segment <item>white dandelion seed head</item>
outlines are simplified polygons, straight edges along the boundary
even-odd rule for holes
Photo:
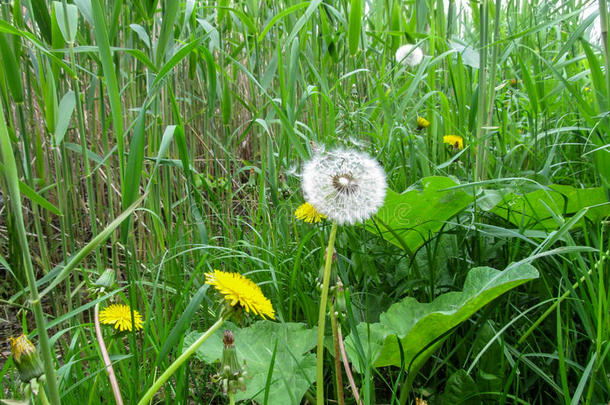
[[[349,225],[364,221],[374,215],[384,203],[387,185],[385,173],[377,161],[364,153],[343,149],[335,149],[316,153],[304,166],[302,174],[302,184],[305,200],[314,206],[321,213],[326,215],[328,219],[336,221],[340,225],[347,224]]]
[[[397,63],[401,63],[408,66],[417,66],[422,62],[423,58],[423,53],[421,48],[414,46],[416,45],[407,44],[398,48],[396,52],[395,58]]]

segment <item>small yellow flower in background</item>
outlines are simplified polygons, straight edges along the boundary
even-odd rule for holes
[[[463,148],[463,138],[457,135],[447,135],[443,137],[443,142],[452,146],[455,151],[464,149]]]
[[[259,315],[264,318],[268,317],[275,320],[275,314],[271,302],[264,295],[259,286],[252,281],[238,273],[227,272],[215,270],[211,273],[205,273],[206,280],[205,283],[214,286],[217,291],[223,295],[225,300],[232,306],[238,305],[247,311]]]
[[[39,377],[43,374],[43,366],[35,346],[27,338],[23,333],[22,335],[17,338],[10,338],[11,352],[13,356],[14,362],[19,372],[20,377],[23,382],[28,382]]]
[[[130,306],[118,304],[114,304],[107,307],[101,311],[99,317],[101,323],[106,324],[114,325],[117,330],[124,331],[126,330],[131,331],[135,327],[136,331],[142,329],[143,325],[143,321],[141,316],[138,311],[134,310],[133,312],[134,318],[134,324],[132,324]]]
[[[417,121],[418,129],[422,129],[427,128],[430,124],[430,122],[426,119],[422,117],[417,117]]]
[[[590,92],[591,88],[590,90],[590,86],[589,88],[588,86],[584,88],[585,92]]]
[[[416,398],[416,405],[427,405],[428,403],[427,401],[421,398]]]
[[[296,209],[294,214],[296,218],[308,223],[319,223],[324,218],[326,218],[326,216],[318,212],[314,206],[307,202],[301,205]]]

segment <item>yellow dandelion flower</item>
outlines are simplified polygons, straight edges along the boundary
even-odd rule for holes
[[[247,311],[259,315],[264,318],[268,317],[275,320],[275,314],[271,302],[264,295],[259,286],[252,281],[238,273],[226,272],[215,270],[211,273],[205,273],[206,280],[205,283],[214,286],[217,291],[223,295],[225,300],[232,306],[238,305]]]
[[[460,150],[462,150],[464,146],[463,143],[463,138],[457,135],[447,135],[443,137],[443,142],[452,146],[455,151]]]
[[[99,318],[101,323],[106,324],[114,325],[117,330],[124,331],[126,330],[131,331],[135,327],[136,331],[142,329],[143,325],[143,321],[139,312],[135,310],[133,311],[134,319],[134,325],[132,323],[130,306],[118,304],[114,304],[107,307],[100,312]]]
[[[430,124],[430,122],[426,119],[422,117],[417,117],[417,123],[418,129],[420,129],[427,128]]]
[[[296,209],[294,214],[296,218],[308,223],[317,223],[321,222],[321,219],[326,218],[326,216],[318,212],[314,206],[307,202],[301,205]]]

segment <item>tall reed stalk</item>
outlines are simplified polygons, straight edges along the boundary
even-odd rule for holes
[[[0,97],[0,150],[4,167],[5,178],[8,188],[12,215],[14,216],[16,231],[23,257],[25,270],[30,296],[30,302],[34,313],[43,361],[47,385],[49,390],[51,404],[60,405],[60,400],[55,373],[54,363],[55,355],[48,336],[47,327],[40,297],[37,286],[26,232],[23,220],[21,198],[18,181],[19,177],[3,111],[3,105]]]

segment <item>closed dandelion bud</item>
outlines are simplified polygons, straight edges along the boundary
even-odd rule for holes
[[[357,100],[359,95],[358,92],[357,86],[354,84],[353,83],[351,90],[351,95],[354,100]]]
[[[21,336],[15,339],[11,337],[11,353],[13,356],[15,364],[19,372],[20,377],[23,382],[28,382],[33,379],[36,379],[41,376],[44,372],[42,363],[35,347],[27,338],[23,333]]]
[[[113,269],[106,269],[102,274],[95,282],[94,284],[96,287],[108,289],[112,287],[116,281],[116,277],[115,273]]]
[[[244,377],[239,377],[237,381],[238,385],[238,387],[237,388],[245,392],[246,390],[246,382]]]
[[[222,355],[221,366],[225,376],[234,374],[240,370],[240,367],[237,358],[236,350],[234,344],[234,336],[232,331],[225,330],[223,334],[223,340],[224,346]]]
[[[335,307],[339,313],[345,313],[346,309],[345,291],[344,290],[343,285],[341,281],[337,281],[335,297]]]
[[[220,377],[222,381],[222,388],[224,393],[230,393],[235,394],[238,389],[245,391],[245,380],[243,377],[245,373],[245,365],[243,369],[238,363],[236,350],[234,344],[234,333],[226,329],[223,334],[223,341],[224,345],[221,362]]]

